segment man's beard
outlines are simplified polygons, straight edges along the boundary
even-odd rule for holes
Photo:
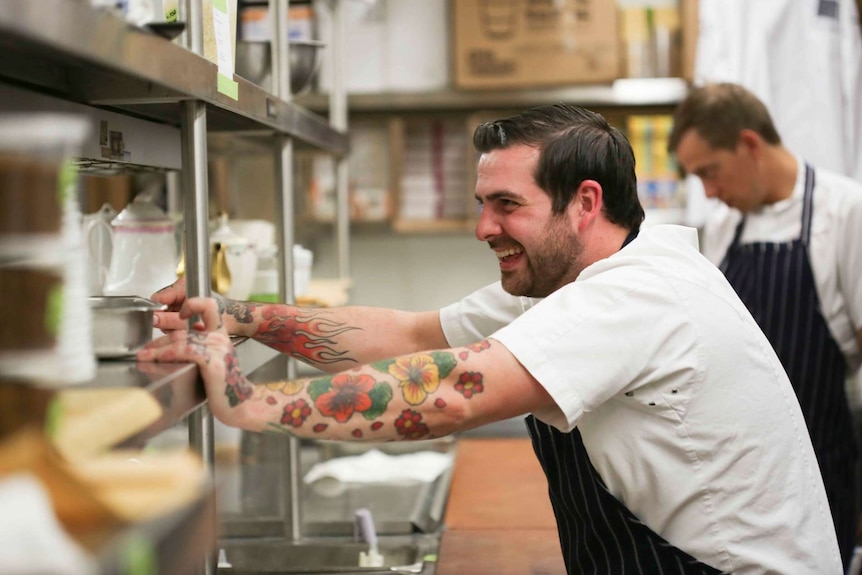
[[[535,243],[539,248],[535,251],[525,249],[524,254],[528,256],[526,269],[513,272],[504,272],[501,279],[504,290],[513,295],[540,298],[546,297],[561,287],[575,280],[584,267],[580,261],[584,250],[583,244],[579,237],[572,231],[566,218],[562,216],[554,219],[542,238],[538,239]]]

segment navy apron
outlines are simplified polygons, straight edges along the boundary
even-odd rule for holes
[[[700,562],[690,555],[672,545],[644,524],[615,497],[609,492],[600,476],[591,463],[578,429],[565,434],[530,415],[525,419],[536,455],[542,466],[548,481],[550,498],[556,519],[567,574],[623,575],[721,575],[720,571]]]
[[[844,356],[831,334],[823,317],[808,254],[815,180],[814,170],[806,164],[803,210],[800,238],[789,242],[739,244],[746,218],[737,225],[734,239],[719,267],[770,341],[786,371],[796,393],[807,424],[823,478],[845,568],[849,565],[854,546],[856,523],[854,473],[857,454],[851,415],[845,389],[846,366]]]

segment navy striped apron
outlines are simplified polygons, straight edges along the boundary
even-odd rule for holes
[[[814,170],[806,164],[802,222],[800,238],[789,242],[740,244],[745,218],[738,225],[731,245],[720,267],[773,346],[787,373],[799,400],[819,463],[837,533],[842,559],[846,569],[852,556],[856,526],[854,475],[857,454],[851,415],[845,389],[846,367],[844,356],[831,334],[823,317],[808,254],[815,180]]]
[[[615,497],[609,492],[600,476],[591,463],[578,429],[565,434],[531,416],[525,418],[536,455],[542,466],[548,481],[550,498],[556,519],[563,556],[568,574],[622,575],[720,575],[720,571],[700,562],[690,555],[672,545],[644,524]]]

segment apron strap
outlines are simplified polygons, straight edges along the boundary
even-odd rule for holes
[[[803,245],[807,248],[809,244],[811,232],[811,223],[813,211],[813,200],[815,181],[815,172],[813,168],[810,164],[806,163],[805,168],[805,184],[801,233],[800,237]]]
[[[805,177],[803,207],[800,238],[803,245],[807,248],[809,244],[811,231],[811,223],[813,211],[813,200],[815,181],[815,173],[813,167],[807,163],[805,165]],[[744,213],[736,227],[730,248],[734,248],[738,247],[746,221],[746,216]]]

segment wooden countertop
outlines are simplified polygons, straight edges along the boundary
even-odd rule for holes
[[[458,439],[454,471],[447,507],[436,570],[436,575],[530,575],[566,575],[555,520],[548,496],[546,480],[528,438],[490,438],[474,439]]]

